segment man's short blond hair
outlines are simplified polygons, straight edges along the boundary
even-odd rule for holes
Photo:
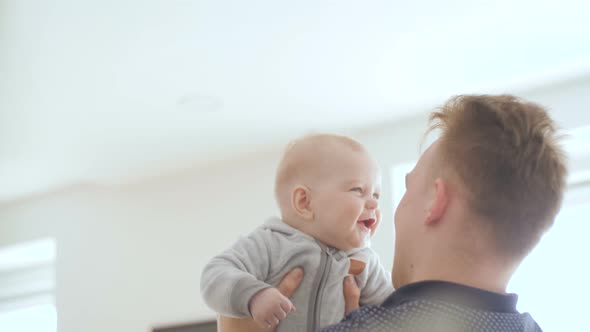
[[[443,167],[451,171],[465,191],[469,208],[489,222],[486,226],[492,231],[495,245],[507,255],[524,257],[537,243],[544,232],[552,225],[561,205],[566,184],[567,171],[565,154],[558,142],[555,124],[543,107],[511,95],[465,95],[452,98],[437,112],[431,114],[431,129],[441,129],[440,146],[440,156]]]

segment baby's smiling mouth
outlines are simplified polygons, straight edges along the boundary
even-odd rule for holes
[[[356,221],[360,224],[370,230],[375,225],[376,221],[374,218],[370,218],[368,219]]]

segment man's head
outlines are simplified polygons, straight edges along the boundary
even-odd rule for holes
[[[277,170],[275,193],[281,212],[283,220],[290,225],[312,236],[326,244],[342,250],[348,250],[365,246],[376,228],[380,218],[378,203],[381,181],[379,168],[361,144],[344,136],[323,134],[306,136],[291,143],[287,148]]]
[[[555,125],[542,107],[509,95],[460,96],[450,99],[440,110],[431,115],[431,129],[441,129],[440,138],[425,151],[413,170],[406,178],[406,192],[397,209],[395,217],[396,239],[393,278],[396,287],[421,279],[452,274],[455,267],[458,273],[470,274],[497,279],[496,286],[505,285],[513,271],[551,226],[560,207],[565,186],[566,170],[564,153],[557,142]],[[428,267],[432,262],[440,262],[440,266]],[[446,272],[443,264],[449,265]]]

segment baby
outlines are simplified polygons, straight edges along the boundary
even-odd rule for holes
[[[378,166],[361,144],[344,136],[323,134],[304,137],[291,143],[286,150],[277,170],[275,192],[282,218],[271,219],[209,262],[202,273],[201,291],[207,304],[221,315],[237,317],[252,317],[260,326],[272,328],[278,325],[277,331],[314,331],[321,327],[340,322],[344,317],[343,279],[349,274],[354,274],[361,292],[360,305],[381,304],[393,291],[390,274],[383,269],[375,252],[369,248],[369,242],[380,220],[379,199],[381,178]],[[305,273],[303,281],[291,299],[285,298],[275,287],[285,274],[296,267],[302,267]]]

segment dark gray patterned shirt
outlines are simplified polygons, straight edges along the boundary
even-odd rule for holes
[[[386,331],[420,332],[424,331],[436,332],[542,332],[539,327],[528,313],[521,314],[516,310],[517,294],[501,294],[456,284],[438,281],[428,281],[407,285],[397,290],[380,306],[366,306],[352,313],[342,323],[321,329],[321,332]]]

